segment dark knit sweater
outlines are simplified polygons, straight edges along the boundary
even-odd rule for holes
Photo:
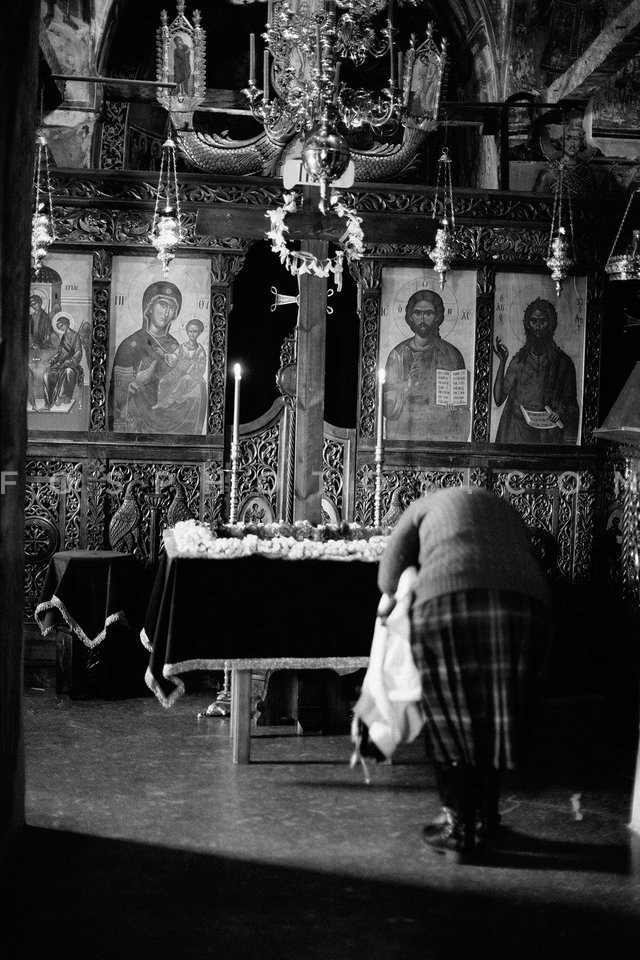
[[[478,588],[514,591],[538,599],[548,605],[550,600],[545,578],[531,548],[527,532],[521,518],[506,500],[479,488],[446,488],[431,493],[412,503],[401,516],[392,534],[379,566],[378,585],[383,593],[394,595],[402,571],[413,564],[420,568],[415,597],[418,602],[453,592]]]

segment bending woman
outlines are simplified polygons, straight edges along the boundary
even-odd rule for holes
[[[500,770],[516,768],[549,638],[551,625],[550,600],[545,578],[533,553],[524,524],[508,502],[480,488],[450,488],[431,493],[411,504],[399,519],[380,564],[378,584],[383,594],[393,597],[402,571],[412,565],[419,569],[411,611],[412,650],[421,676],[426,717],[427,749],[434,761],[442,805],[442,816],[424,828],[423,841],[429,850],[460,862],[469,860],[497,839]]]

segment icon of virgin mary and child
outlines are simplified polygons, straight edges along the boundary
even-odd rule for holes
[[[110,390],[113,430],[117,432],[157,434],[202,434],[207,408],[207,387],[205,378],[207,362],[206,351],[197,339],[204,331],[204,323],[198,319],[191,319],[185,326],[187,340],[181,343],[169,332],[182,307],[182,294],[174,283],[159,280],[148,286],[142,297],[142,326],[124,339],[116,350],[112,372]]]

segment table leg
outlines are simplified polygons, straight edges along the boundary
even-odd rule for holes
[[[227,686],[229,690],[229,716],[230,720],[229,727],[229,736],[232,740],[235,735],[235,730],[237,722],[236,716],[238,705],[238,699],[235,692],[236,671],[230,671],[225,675],[229,677],[227,681]],[[233,677],[233,681],[231,683],[231,677]]]
[[[249,763],[250,757],[250,699],[252,670],[232,670],[232,697],[231,734],[233,739],[232,752],[232,761],[236,764],[242,764]]]

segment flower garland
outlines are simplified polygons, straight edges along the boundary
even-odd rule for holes
[[[217,536],[208,525],[194,520],[178,522],[171,530],[176,550],[180,556],[205,557],[216,559],[245,557],[257,554],[284,559],[318,559],[380,561],[389,537],[376,533],[367,539],[345,539],[336,534],[334,539],[325,540],[299,536],[304,530],[294,529],[291,535],[284,535],[274,532],[264,538],[254,533],[238,535]],[[306,524],[321,535],[326,533],[325,528],[314,528]]]
[[[269,211],[265,215],[270,219],[271,229],[266,232],[266,237],[271,240],[271,250],[279,255],[280,261],[292,275],[313,274],[319,277],[328,277],[330,273],[334,274],[338,293],[342,287],[343,260],[345,256],[348,262],[361,259],[364,249],[364,233],[362,227],[362,218],[358,216],[355,210],[343,204],[335,194],[331,196],[330,203],[338,217],[346,219],[346,229],[338,242],[342,249],[338,250],[334,258],[319,260],[307,251],[293,251],[289,249],[285,236],[289,229],[285,222],[287,214],[296,212],[298,208],[298,194],[294,191],[283,194],[283,206]]]

